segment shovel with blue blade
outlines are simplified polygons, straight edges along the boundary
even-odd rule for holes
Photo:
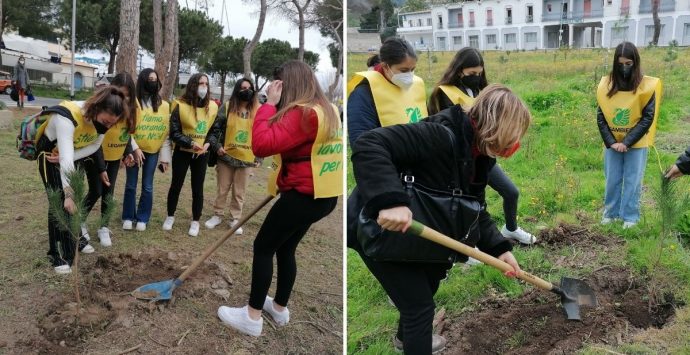
[[[175,289],[181,286],[185,279],[195,270],[212,254],[249,219],[273,199],[273,196],[267,196],[260,204],[238,221],[223,237],[219,239],[213,244],[207,248],[201,256],[194,260],[192,264],[177,278],[143,285],[132,292],[132,296],[139,299],[156,301],[161,300],[170,300]]]

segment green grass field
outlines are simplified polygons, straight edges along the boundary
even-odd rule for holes
[[[642,221],[637,229],[623,231],[620,225],[602,227],[598,224],[603,206],[604,183],[602,143],[596,125],[596,107],[595,90],[601,76],[609,72],[614,50],[582,50],[511,52],[501,51],[483,52],[488,82],[506,84],[527,103],[534,119],[522,143],[521,148],[512,158],[499,160],[499,164],[520,189],[518,225],[534,233],[556,226],[561,222],[580,224],[589,229],[618,236],[626,241],[619,255],[600,255],[579,268],[564,268],[555,264],[556,255],[546,255],[543,247],[517,248],[515,253],[523,268],[552,281],[564,274],[585,275],[601,265],[618,264],[633,268],[639,277],[648,278],[647,272],[659,254],[662,267],[656,271],[667,276],[662,287],[686,303],[690,298],[689,249],[675,238],[658,241],[661,221],[651,191],[659,185],[660,170],[669,167],[690,142],[686,135],[690,125],[690,84],[687,79],[690,66],[689,49],[676,49],[677,58],[666,49],[641,49],[642,67],[645,74],[662,78],[664,86],[663,102],[660,113],[656,143],[659,158],[654,150],[650,149],[644,184]],[[384,291],[363,264],[356,253],[348,251],[347,274],[348,296],[348,353],[379,354],[393,353],[391,341],[397,326],[398,312],[388,304]],[[472,310],[478,299],[497,294],[513,297],[520,296],[527,287],[506,279],[497,271],[481,266],[469,269],[453,268],[449,279],[443,283],[435,299],[438,307],[445,307],[447,318],[459,317]],[[581,351],[588,353],[611,351],[630,353],[682,353],[687,350],[690,337],[681,325],[690,322],[690,313],[682,308],[676,315],[676,323],[663,329],[637,334],[633,341],[616,347],[593,344]],[[424,79],[429,94],[455,52],[420,53],[415,73]],[[502,199],[492,190],[488,189],[488,206],[499,227],[503,225]],[[366,69],[367,54],[349,54],[347,70],[349,74]],[[679,191],[687,193],[690,179],[685,178],[680,181]],[[558,253],[568,257],[577,251],[564,248]],[[348,188],[355,186],[351,170],[348,177]]]

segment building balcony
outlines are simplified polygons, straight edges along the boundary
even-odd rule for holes
[[[622,6],[620,10],[620,15],[623,16],[628,16],[630,13],[630,6]]]
[[[420,26],[418,27],[398,27],[397,30],[398,33],[402,33],[421,32],[429,32],[429,33],[433,31],[433,27],[431,26]]]
[[[487,19],[486,24],[486,26],[493,26],[493,19]]]
[[[675,0],[656,0],[660,2],[658,12],[671,12],[675,11]],[[641,1],[639,8],[639,14],[652,14],[652,6],[651,1]]]
[[[526,23],[533,23],[533,15],[527,15],[526,18]]]
[[[598,18],[603,17],[603,9],[593,9],[589,11],[575,11],[564,13],[553,13],[542,16],[542,21],[546,22],[551,21],[559,22],[565,24],[576,23],[580,23],[587,19]]]
[[[463,28],[464,27],[464,23],[462,22],[450,22],[448,26],[449,29]]]
[[[469,27],[475,27],[475,22],[474,20],[470,20],[469,23]]]
[[[506,17],[505,22],[505,24],[512,24],[512,17]]]

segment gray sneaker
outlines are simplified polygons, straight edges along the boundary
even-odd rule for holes
[[[432,354],[435,354],[445,349],[447,341],[444,337],[439,335],[433,334],[432,337]],[[393,340],[394,347],[397,352],[403,352],[403,342],[395,336]]]

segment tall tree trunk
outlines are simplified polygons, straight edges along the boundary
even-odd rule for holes
[[[139,42],[139,28],[140,6],[140,0],[121,0],[120,23],[120,37],[125,39],[119,49],[117,58],[118,72],[126,72],[136,79],[137,68],[136,66],[137,62]]]
[[[113,74],[115,68],[117,51],[117,47],[119,43],[119,34],[115,34],[113,40],[109,45],[109,55],[108,74]]]
[[[159,53],[155,53],[156,59],[156,70],[161,80],[163,86],[161,91],[161,95],[165,100],[169,100],[174,91],[175,83],[177,79],[179,64],[179,45],[178,22],[178,5],[177,0],[169,0],[167,4],[165,20],[165,39],[162,41],[163,45]]]
[[[653,45],[658,45],[659,35],[660,37],[661,23],[659,17],[659,13],[660,1],[662,0],[651,0],[652,8],[652,14],[653,18],[654,30],[652,42]]]
[[[386,25],[384,9],[380,6],[379,9],[379,33],[382,34],[384,33]]]
[[[304,46],[305,24],[304,13],[308,8],[311,0],[307,0],[303,6],[300,5],[299,0],[292,0],[292,2],[297,9],[298,17],[299,38],[298,59],[300,61],[304,61]]]
[[[154,69],[159,76],[163,71],[163,66],[164,66],[161,54],[162,50],[163,39],[162,16],[162,0],[152,0],[152,10],[153,32],[154,52],[154,56],[155,60]]]
[[[267,9],[267,4],[266,0],[260,0],[260,11],[259,20],[255,34],[251,41],[247,43],[243,51],[243,57],[244,77],[251,78],[251,56],[254,50],[260,39],[263,29],[265,21]]]
[[[226,79],[227,73],[220,73],[220,75],[221,81],[220,79],[221,87],[221,91],[220,98],[221,104],[224,102],[225,88]]]

